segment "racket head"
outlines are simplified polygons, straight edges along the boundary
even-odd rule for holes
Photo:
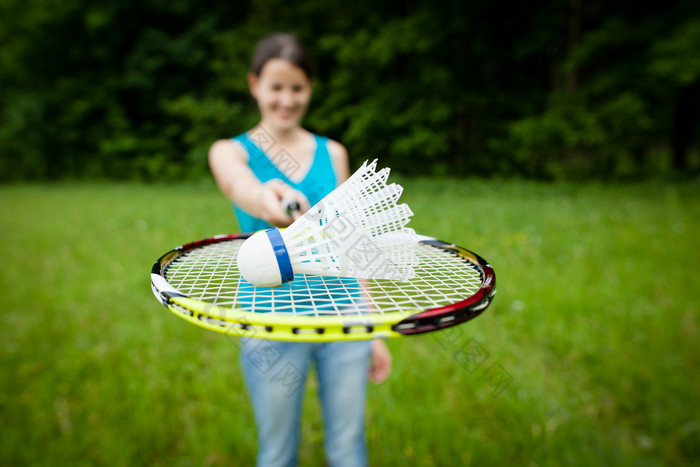
[[[151,271],[152,290],[157,299],[176,315],[189,322],[205,329],[234,336],[312,342],[402,337],[440,330],[466,322],[483,313],[491,302],[496,292],[496,277],[492,266],[479,255],[464,248],[429,237],[420,236],[421,261],[422,265],[415,280],[404,282],[296,275],[295,280],[285,286],[270,288],[255,287],[246,283],[238,271],[236,263],[237,249],[253,233],[241,233],[214,236],[176,247],[156,260]]]

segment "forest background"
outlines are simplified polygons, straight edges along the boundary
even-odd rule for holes
[[[319,74],[306,127],[337,139],[348,147],[354,165],[374,156],[403,175],[467,175],[548,179],[637,178],[697,174],[700,169],[700,3],[690,0],[670,2],[609,2],[601,0],[470,1],[445,0],[397,2],[381,0],[347,2],[335,0],[214,2],[146,0],[2,0],[0,8],[0,132],[0,180],[105,179],[139,180],[200,178],[207,173],[206,153],[213,140],[241,133],[255,124],[258,113],[246,87],[246,75],[254,44],[266,34],[282,30],[296,33],[309,47]]]

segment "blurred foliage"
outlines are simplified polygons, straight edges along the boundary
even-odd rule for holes
[[[360,0],[353,2],[309,0],[293,4],[281,0],[207,3],[190,0],[105,0],[3,0],[0,15],[13,20],[0,22],[0,180],[75,178],[141,179],[198,177],[207,172],[206,153],[213,140],[241,133],[256,123],[257,109],[248,92],[245,77],[254,44],[267,33],[283,30],[295,33],[310,47],[319,73],[306,127],[344,142],[356,163],[370,157],[382,157],[382,163],[406,174],[468,174],[552,178],[643,176],[663,169],[680,173],[699,170],[698,137],[700,130],[700,3],[689,0],[661,4],[570,0],[515,2],[436,0],[403,3]]]

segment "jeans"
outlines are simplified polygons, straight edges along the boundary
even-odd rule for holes
[[[323,412],[324,446],[327,461],[331,467],[359,467],[367,465],[367,452],[365,434],[365,409],[367,385],[367,375],[370,359],[370,341],[315,343],[305,343],[250,339],[242,339],[241,361],[247,387],[254,411],[258,437],[257,467],[289,467],[297,464],[297,449],[300,439],[302,403],[304,396],[304,389],[310,362],[314,361],[319,381],[319,396]]]

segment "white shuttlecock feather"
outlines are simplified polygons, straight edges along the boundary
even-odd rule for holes
[[[391,169],[385,168],[375,173],[377,159],[370,164],[366,161],[352,176],[284,230],[272,229],[256,233],[244,242],[238,253],[238,267],[244,278],[256,286],[272,287],[293,280],[294,274],[307,274],[350,277],[361,279],[387,279],[401,281],[409,280],[415,276],[414,267],[419,263],[415,248],[419,240],[413,229],[405,227],[413,213],[406,204],[396,204],[404,188],[396,184],[385,184]]]

